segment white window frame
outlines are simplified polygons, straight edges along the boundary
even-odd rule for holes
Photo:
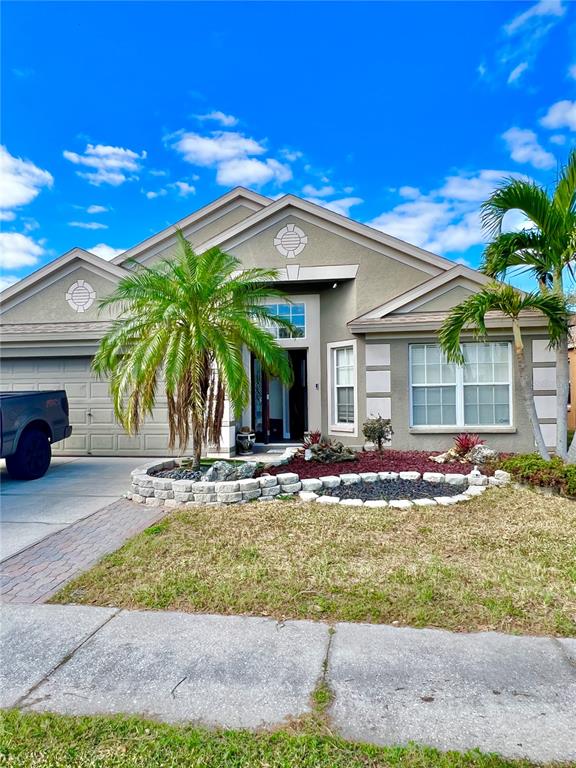
[[[509,424],[465,424],[464,411],[464,386],[478,386],[473,382],[464,383],[464,365],[455,365],[456,375],[454,384],[436,386],[454,386],[456,391],[456,424],[414,424],[413,405],[413,395],[414,387],[432,387],[437,385],[420,385],[412,383],[412,360],[413,346],[440,346],[434,342],[414,342],[409,345],[409,359],[408,363],[409,385],[409,406],[410,410],[409,417],[410,429],[418,432],[432,431],[437,432],[441,431],[450,432],[458,431],[469,432],[481,432],[514,431],[514,408],[513,388],[514,368],[512,364],[512,344],[508,341],[500,341],[494,340],[485,342],[466,341],[465,344],[486,343],[491,344],[506,343],[508,347],[508,361],[509,379],[508,383],[509,413]],[[499,387],[506,384],[502,382],[498,382]],[[494,383],[486,382],[486,385],[494,385]]]
[[[357,353],[357,340],[348,340],[340,342],[332,342],[327,344],[327,374],[328,396],[328,422],[329,426],[328,430],[329,434],[345,434],[356,437],[358,434],[358,376]],[[335,390],[335,349],[349,347],[352,349],[353,370],[353,381],[354,423],[337,423],[335,416],[336,412],[335,407],[336,403]]]

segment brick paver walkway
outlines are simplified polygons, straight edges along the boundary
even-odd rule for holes
[[[90,568],[105,555],[116,550],[128,539],[163,517],[167,513],[163,508],[142,506],[122,499],[48,537],[0,563],[0,601],[6,603],[43,603],[73,577]]]

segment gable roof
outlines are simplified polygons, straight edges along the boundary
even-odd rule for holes
[[[184,229],[196,223],[201,224],[203,220],[217,213],[222,209],[222,214],[234,204],[239,205],[241,204],[253,210],[258,211],[271,203],[270,198],[242,187],[236,187],[227,193],[157,233],[147,238],[116,257],[111,261],[115,264],[121,264],[130,259],[135,259],[140,253],[153,246],[157,245],[174,236],[175,229]]]
[[[6,289],[0,293],[0,299],[6,310],[6,301],[12,304],[14,299],[36,283],[43,280],[72,262],[77,260],[98,270],[108,274],[116,280],[130,274],[127,270],[81,248],[75,247],[53,261],[45,265]]]
[[[240,240],[245,233],[260,223],[279,215],[289,208],[294,208],[300,214],[307,215],[321,221],[325,224],[346,231],[349,237],[377,250],[383,246],[404,255],[407,259],[417,263],[431,274],[436,274],[438,270],[444,271],[452,268],[455,263],[451,261],[359,222],[293,195],[288,194],[271,203],[262,209],[214,237],[197,246],[197,251],[204,251],[210,248],[230,243],[229,247],[233,247],[235,240]],[[394,258],[393,253],[386,253]]]
[[[354,323],[380,319],[408,305],[419,298],[424,297],[439,288],[461,278],[473,283],[479,289],[490,283],[491,279],[482,273],[462,265],[457,265],[444,272],[405,292],[361,315],[349,322]]]

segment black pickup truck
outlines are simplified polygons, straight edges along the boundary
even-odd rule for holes
[[[64,390],[44,391],[0,392],[0,458],[5,458],[7,471],[11,477],[21,480],[32,480],[43,476],[49,468],[51,457],[51,444],[67,438],[72,432],[72,428],[69,424],[69,410],[67,396]]]

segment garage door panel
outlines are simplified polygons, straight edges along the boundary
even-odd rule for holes
[[[145,455],[150,456],[169,455],[166,398],[158,396],[158,407],[154,409],[153,417],[146,420],[140,435],[131,437],[125,434],[121,426],[115,421],[107,381],[99,381],[91,372],[91,359],[86,357],[65,357],[58,359],[35,358],[2,360],[0,377],[2,389],[8,391],[50,389],[66,389],[70,407],[70,421],[74,433],[66,440],[53,445],[54,455],[76,455],[81,454],[104,455]]]

